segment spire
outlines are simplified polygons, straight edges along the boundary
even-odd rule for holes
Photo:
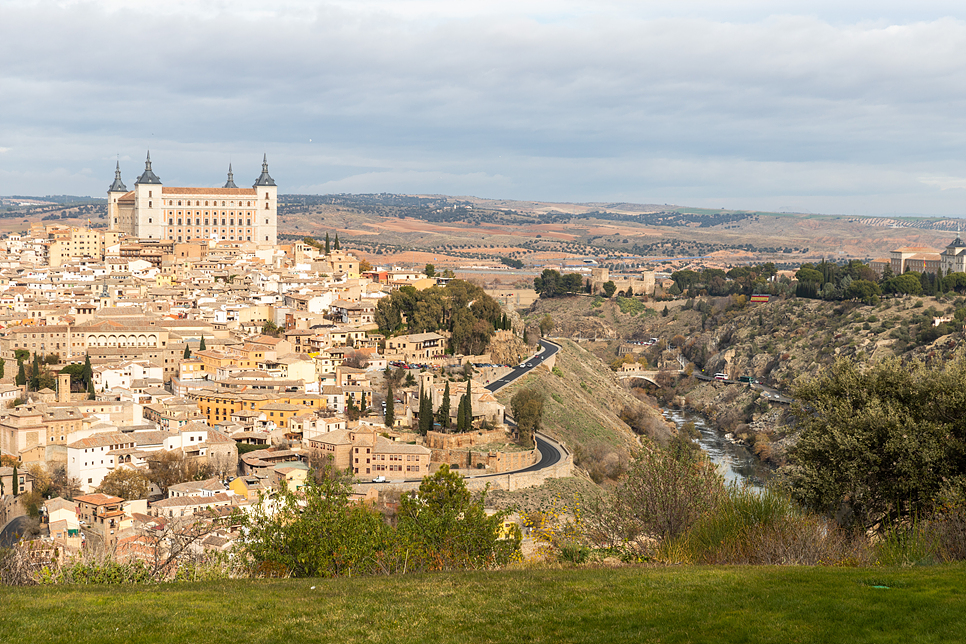
[[[115,177],[114,181],[108,190],[109,193],[116,192],[126,192],[128,191],[126,187],[121,179],[121,174],[118,161],[116,166]]]
[[[268,170],[267,153],[263,157],[262,171],[261,174],[254,184],[254,187],[261,186],[275,186],[276,184],[269,174]]]
[[[150,153],[148,150],[145,165],[145,171],[136,179],[136,184],[161,184],[159,177],[153,172],[151,164]]]
[[[230,162],[229,166],[228,175],[227,181],[223,188],[237,189],[237,185],[234,183],[233,178],[232,166]]]

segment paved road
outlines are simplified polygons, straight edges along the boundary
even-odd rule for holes
[[[0,531],[0,548],[10,548],[18,541],[22,535],[26,525],[29,520],[28,516],[21,516],[13,519]]]
[[[485,387],[491,392],[495,392],[520,377],[524,375],[541,364],[547,359],[559,351],[560,347],[553,343],[546,340],[540,340],[540,344],[543,349],[542,352],[526,360],[508,374]]]
[[[552,342],[541,340],[542,352],[528,359],[510,373],[485,387],[489,392],[494,392],[532,370],[559,351],[560,347]],[[530,467],[516,471],[521,472],[536,471],[557,464],[563,457],[561,452],[556,446],[535,434],[535,443],[541,456],[539,461]],[[468,476],[465,478],[482,478],[504,476],[513,472],[505,472],[497,474],[490,474],[475,476]],[[389,485],[401,481],[395,480],[387,480],[382,484]],[[407,479],[402,482],[419,481],[422,479]],[[516,425],[509,417],[506,422],[511,425]]]

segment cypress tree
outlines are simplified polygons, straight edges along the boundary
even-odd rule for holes
[[[93,372],[90,360],[89,353],[85,357],[85,363],[81,375],[81,379],[85,384],[89,384],[92,380],[93,376]]]
[[[18,361],[19,368],[18,373],[15,379],[15,384],[18,386],[24,386],[27,381],[25,371],[25,367],[23,361]]]
[[[13,494],[14,496],[18,496],[20,491],[19,481],[18,474],[19,474],[17,466],[14,466],[12,474]]]
[[[1,358],[0,359],[0,378],[4,378],[5,366],[5,360]]]
[[[96,400],[96,394],[94,388],[93,381],[91,380],[88,384],[88,400]]]
[[[387,391],[386,408],[384,419],[384,423],[387,427],[392,428],[395,422],[394,415],[394,396],[391,383],[390,383]]]
[[[458,433],[462,433],[466,431],[465,420],[465,395],[460,397],[457,410],[457,425],[456,430]]]
[[[339,240],[338,233],[335,234],[334,246],[334,250],[338,251],[339,249],[340,251],[340,244]]]
[[[330,236],[328,232],[326,232],[325,241],[324,252],[325,250],[325,255],[329,255],[330,253]]]
[[[31,372],[29,388],[34,391],[39,390],[39,378],[41,369],[39,356],[35,351],[34,358]]]
[[[364,390],[361,394],[361,402],[360,409],[362,413],[366,413],[367,405],[365,392]]]
[[[465,411],[466,419],[465,421],[466,431],[471,431],[473,428],[473,418],[472,407],[471,380],[467,380]]]
[[[445,430],[449,428],[449,417],[451,404],[450,401],[450,385],[447,380],[445,387],[441,404],[438,411],[438,419],[442,428]]]
[[[199,348],[200,352],[206,350],[206,345],[204,336],[202,335],[200,341]]]
[[[187,360],[191,357],[191,353],[190,348],[186,343],[185,349],[183,355],[183,359]]]

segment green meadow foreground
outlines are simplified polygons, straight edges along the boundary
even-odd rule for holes
[[[147,586],[67,586],[0,589],[0,641],[83,643],[87,642],[242,643],[327,641],[348,642],[624,642],[647,641],[676,642],[966,642],[966,566],[958,564],[913,568],[731,567],[528,570],[326,580],[235,581]]]

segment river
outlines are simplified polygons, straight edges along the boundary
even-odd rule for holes
[[[772,474],[772,470],[766,466],[744,446],[729,441],[724,434],[715,428],[699,413],[686,410],[667,409],[662,412],[666,419],[672,422],[679,428],[689,422],[693,422],[700,435],[696,441],[718,467],[726,483],[736,482],[758,488],[763,487]]]

